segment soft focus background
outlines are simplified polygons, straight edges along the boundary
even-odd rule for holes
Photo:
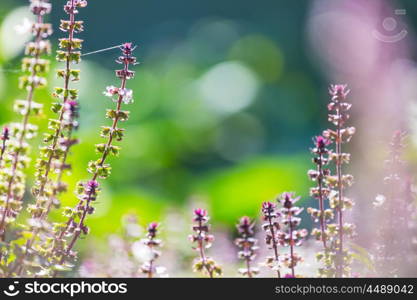
[[[130,106],[131,118],[125,125],[127,132],[120,157],[111,161],[113,171],[96,206],[97,212],[87,221],[93,232],[80,246],[86,258],[93,246],[106,248],[107,235],[120,232],[122,215],[136,213],[141,225],[160,219],[167,238],[184,252],[184,266],[192,254],[186,241],[192,209],[200,205],[209,209],[218,239],[213,255],[221,253],[223,261],[235,261],[234,247],[229,240],[234,233],[233,225],[242,214],[258,217],[261,202],[272,199],[282,191],[293,190],[302,196],[302,205],[316,205],[308,196],[309,182],[306,173],[311,166],[309,150],[312,137],[327,127],[327,87],[329,83],[347,82],[352,89],[350,100],[354,106],[352,121],[358,132],[349,148],[353,155],[351,170],[357,182],[350,193],[357,203],[352,217],[359,225],[358,245],[369,246],[374,231],[371,204],[382,183],[381,168],[389,138],[395,129],[407,129],[412,134],[408,145],[413,149],[415,126],[417,79],[414,30],[417,20],[417,7],[414,1],[362,1],[354,0],[278,1],[274,0],[206,1],[178,0],[174,1],[90,0],[87,7],[77,16],[86,22],[84,52],[110,47],[129,40],[139,45],[136,54],[141,62],[136,68],[137,76],[129,83],[135,94],[135,103]],[[71,158],[74,172],[66,178],[72,187],[80,179],[89,178],[85,168],[88,161],[95,158],[94,144],[100,141],[99,127],[109,122],[103,118],[105,109],[111,103],[101,94],[106,85],[119,84],[114,75],[116,50],[85,57],[81,65],[83,79],[76,85],[80,89],[81,115],[78,136],[82,142],[74,148]],[[16,34],[15,28],[28,14],[25,0],[2,0],[0,4],[0,124],[17,119],[11,108],[13,100],[24,95],[17,87],[19,62],[26,37]],[[57,39],[63,35],[57,28],[64,2],[55,0],[52,19],[56,31],[52,37],[55,48]],[[62,84],[51,75],[49,89],[37,94],[36,101],[48,104],[52,100],[49,93],[53,87]],[[71,193],[63,200],[66,205],[75,204],[76,198]],[[168,265],[168,274],[179,275],[181,268]],[[410,150],[410,171],[417,158]],[[48,118],[46,114],[39,124],[44,129]],[[306,216],[303,226],[310,227],[311,223]]]

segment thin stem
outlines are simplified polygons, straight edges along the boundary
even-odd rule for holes
[[[252,274],[250,262],[250,258],[246,258],[245,260],[246,260],[247,273],[249,278],[252,278],[253,277]]]
[[[269,225],[272,237],[272,242],[275,258],[275,260],[278,264],[279,260],[278,248],[277,246],[275,232],[272,222],[272,219],[268,217]],[[280,278],[281,278],[281,275],[279,270],[277,268],[277,277]]]
[[[292,214],[293,213],[289,212],[289,220],[290,245],[291,266],[291,272],[293,277],[295,277],[295,271],[294,254],[294,247],[293,232],[292,215]]]
[[[204,244],[202,238],[202,230],[199,229],[198,236],[199,237],[198,241],[198,245],[200,256],[202,260],[202,262],[208,273],[210,278],[213,278],[213,270],[208,266],[206,257],[204,249]],[[201,219],[199,222],[199,226],[197,227],[201,228],[203,225]]]
[[[322,165],[323,161],[323,155],[321,152],[319,155],[319,162],[317,166],[319,174],[317,179],[319,191],[319,200],[320,218],[321,238],[322,240],[324,249],[327,249],[326,237],[325,234],[326,230],[326,226],[324,216],[324,205],[323,184],[323,169]]]
[[[148,276],[146,277],[151,278],[153,278],[153,268],[155,259],[153,245],[152,243],[147,243],[147,245],[149,248],[150,253],[152,253],[152,257],[149,262]],[[155,237],[155,235],[152,235],[150,238],[151,241],[153,241]]]
[[[344,266],[343,259],[343,193],[342,170],[342,160],[341,158],[342,154],[342,150],[341,121],[340,104],[338,104],[336,111],[336,115],[338,116],[337,129],[336,148],[336,152],[337,156],[336,161],[336,169],[338,181],[338,204],[337,208],[338,214],[339,232],[338,259],[338,263],[336,267],[336,277],[343,277],[343,264]]]
[[[58,192],[59,191],[55,188],[62,182],[63,173],[64,169],[63,168],[66,164],[70,149],[70,146],[67,146],[64,152],[60,162],[60,166],[59,172],[54,185],[55,187],[53,190],[53,194],[50,200],[47,204],[47,208],[45,212],[41,215],[41,219],[45,219],[48,215],[51,210],[53,203],[53,199],[57,196]],[[71,140],[73,131],[71,127],[68,132],[67,135],[67,140]]]
[[[81,230],[84,225],[84,222],[90,207],[93,196],[93,189],[90,189],[87,194],[87,198],[85,201],[85,206],[80,220],[78,224],[73,237],[60,261],[61,265],[64,261],[66,256],[68,256],[73,248],[81,233]],[[120,119],[120,115],[121,107],[123,100],[123,95],[119,95],[117,102],[116,111],[116,117],[114,118],[112,126],[110,132],[112,133],[116,130],[118,122]],[[109,153],[110,147],[112,144],[113,138],[113,134],[110,134],[105,149],[98,165],[99,168],[103,166]],[[63,237],[69,226],[72,222],[74,218],[70,218],[67,223],[66,227],[60,234],[59,238],[63,238]],[[121,89],[123,89],[126,87],[127,79],[126,75],[122,78]],[[91,181],[95,181],[98,177],[98,168],[97,168],[92,177]],[[125,62],[124,67],[125,75],[128,70],[129,63]]]
[[[244,234],[244,245],[243,249],[245,253],[253,253],[251,247],[252,247],[250,242],[249,241],[249,236],[246,234]],[[245,256],[245,260],[247,272],[248,277],[251,278],[253,277],[251,267],[251,256]]]

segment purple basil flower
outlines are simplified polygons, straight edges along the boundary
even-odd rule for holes
[[[194,210],[194,216],[193,220],[196,222],[200,222],[204,223],[208,221],[207,211],[204,209],[198,208]]]
[[[52,6],[50,5],[52,4],[48,3],[48,0],[30,0],[31,3],[30,8],[33,14],[38,15],[42,15],[49,14],[51,11]]]
[[[189,238],[191,242],[196,244],[196,246],[192,248],[199,253],[199,257],[195,259],[194,265],[193,267],[194,271],[203,272],[207,274],[211,279],[216,275],[221,275],[222,271],[221,267],[211,258],[206,255],[206,249],[209,248],[214,240],[214,236],[209,233],[210,227],[207,223],[209,219],[207,211],[204,209],[198,208],[193,211],[193,220],[196,224],[193,225],[192,229],[194,232]]]
[[[327,146],[331,144],[331,140],[328,139],[322,136],[316,136],[314,139],[314,143],[317,148],[321,150],[325,149]]]
[[[239,273],[250,278],[251,278],[258,274],[259,270],[252,266],[252,262],[256,256],[258,248],[257,244],[258,242],[256,238],[254,238],[254,229],[255,223],[251,221],[250,217],[244,216],[240,220],[236,226],[239,234],[239,237],[235,239],[235,244],[241,249],[238,253],[239,258],[245,261],[245,268],[239,269]]]
[[[330,86],[329,91],[330,95],[335,98],[343,99],[344,100],[350,92],[351,91],[347,89],[347,85],[345,84],[335,84]]]
[[[99,183],[95,180],[91,180],[87,182],[87,188],[89,192],[92,191],[90,192],[96,191],[99,186]]]

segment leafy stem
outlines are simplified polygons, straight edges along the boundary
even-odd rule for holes
[[[24,109],[20,112],[24,115],[20,125],[18,126],[16,135],[18,135],[15,150],[12,156],[11,168],[7,183],[5,203],[0,223],[0,241],[4,241],[7,227],[6,219],[10,214],[10,203],[14,197],[20,202],[23,196],[18,194],[14,195],[15,185],[19,170],[19,163],[22,163],[21,159],[27,149],[25,138],[29,129],[29,119],[33,109],[33,101],[35,89],[45,84],[45,79],[38,75],[47,70],[47,62],[41,59],[41,55],[50,51],[48,43],[41,44],[44,38],[49,35],[46,24],[44,24],[44,14],[50,13],[50,4],[40,0],[39,3],[34,2],[31,7],[32,11],[37,17],[37,21],[33,28],[33,32],[35,37],[33,43],[28,43],[26,47],[26,52],[34,58],[25,60],[23,64],[24,68],[30,70],[30,76],[21,76],[21,86],[27,89],[27,95],[24,101]]]

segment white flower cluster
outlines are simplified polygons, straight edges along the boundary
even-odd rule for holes
[[[114,87],[115,86],[108,86],[106,89],[106,91],[104,93],[105,96],[112,98],[113,101],[116,102],[120,99],[118,98],[121,97],[121,100],[126,104],[134,103],[133,102],[133,91],[130,89]],[[114,96],[117,95],[117,96],[115,99]]]

